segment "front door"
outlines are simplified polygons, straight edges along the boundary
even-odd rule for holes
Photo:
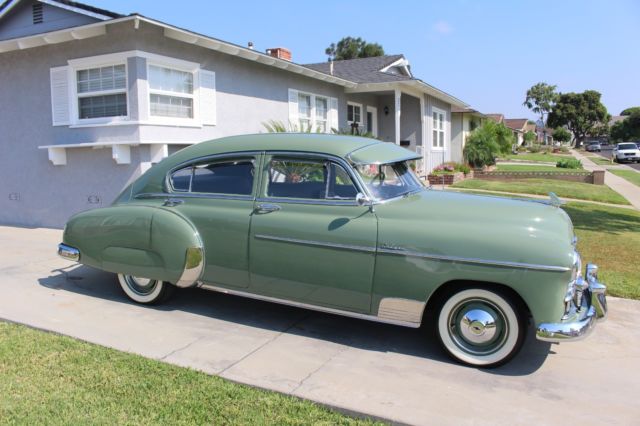
[[[377,112],[377,108],[369,106],[367,106],[367,133],[369,133],[376,137],[378,136]]]
[[[347,169],[347,165],[337,160],[320,156],[304,156],[293,154],[265,156],[261,189],[256,200],[250,235],[251,291],[273,297],[366,313],[370,312],[371,295],[377,233],[377,219],[367,206],[359,206],[356,201],[357,187]]]
[[[254,202],[254,192],[257,186],[256,172],[260,157],[259,153],[220,156],[198,161],[187,165],[171,174],[169,183],[172,199],[177,203],[170,208],[187,217],[194,224],[204,243],[205,265],[202,281],[220,286],[245,288],[249,286],[248,241],[248,234]]]

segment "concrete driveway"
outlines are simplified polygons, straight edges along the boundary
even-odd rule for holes
[[[423,331],[344,318],[194,289],[183,291],[168,304],[153,308],[130,304],[118,289],[115,276],[64,261],[54,254],[62,232],[55,230],[0,227],[0,318],[57,332],[102,345],[218,375],[236,381],[287,393],[344,409],[411,424],[505,424],[638,424],[640,420],[640,344],[640,330],[635,321],[640,312],[640,302],[610,298],[610,316],[586,341],[560,345],[550,345],[536,341],[531,333],[521,354],[507,366],[486,371],[460,366],[443,356],[434,340]]]

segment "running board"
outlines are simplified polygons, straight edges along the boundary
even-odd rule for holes
[[[421,324],[421,316],[425,303],[403,299],[392,299],[395,300],[403,300],[405,305],[410,302],[414,304],[411,314],[411,318],[415,321],[407,321],[396,319],[364,314],[298,302],[265,296],[247,292],[229,289],[208,284],[201,284],[198,287],[206,290],[263,301],[317,311],[332,314],[359,319],[382,323],[414,328],[419,328]],[[386,299],[382,299],[381,305],[385,304]],[[418,308],[421,315],[415,315]]]

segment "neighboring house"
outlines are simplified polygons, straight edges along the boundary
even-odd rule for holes
[[[546,145],[553,145],[554,141],[553,136],[553,131],[555,131],[551,128],[536,126],[536,130],[535,130],[537,137],[537,142]]]
[[[369,131],[383,140],[403,145],[424,154],[423,173],[452,157],[451,107],[468,107],[464,102],[414,77],[403,55],[306,65],[291,62],[291,53],[282,48],[269,49],[267,54],[176,27],[135,14],[125,16],[72,1],[7,0],[0,7],[0,172],[4,192],[0,197],[0,223],[61,227],[70,215],[81,210],[108,205],[128,183],[163,158],[185,146],[223,136],[264,132],[264,123],[272,119],[330,132],[332,128],[356,127],[361,131]]]
[[[487,117],[492,120],[499,124],[504,122],[505,119],[503,114],[493,113],[486,114],[486,118]]]
[[[460,163],[464,162],[463,159],[463,151],[466,144],[467,138],[472,131],[483,124],[484,121],[488,119],[487,116],[472,108],[468,108],[452,107],[452,120],[451,124],[452,130],[452,149],[451,160]]]
[[[514,135],[516,139],[516,146],[520,146],[524,144],[524,135],[526,132],[526,128],[528,120],[526,119],[509,119],[505,118],[504,121],[505,126],[512,130]]]

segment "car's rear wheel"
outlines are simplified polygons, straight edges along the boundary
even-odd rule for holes
[[[128,298],[137,303],[150,305],[159,303],[167,299],[173,292],[174,286],[166,282],[147,278],[137,277],[130,275],[118,274],[118,279],[122,289]]]
[[[446,352],[455,359],[469,365],[483,367],[495,367],[505,363],[515,356],[523,345],[526,330],[524,313],[517,306],[507,295],[494,291],[477,288],[473,288],[456,292],[444,301],[438,315],[437,326],[437,332],[441,343]]]

